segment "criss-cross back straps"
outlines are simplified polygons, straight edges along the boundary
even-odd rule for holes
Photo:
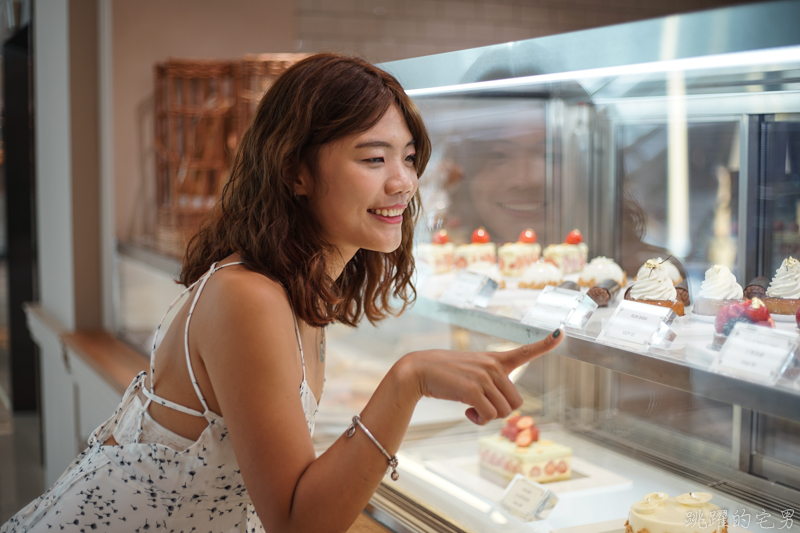
[[[206,274],[188,287],[171,303],[156,329],[150,360],[150,387],[141,389],[147,400],[142,413],[146,411],[151,400],[159,404],[193,416],[204,417],[210,421],[219,417],[210,410],[196,380],[191,361],[189,349],[188,336],[190,320],[201,293],[211,275],[222,268],[229,266],[243,264],[242,262],[234,262],[217,267],[215,262]],[[204,409],[203,413],[158,396],[154,392],[155,354],[159,332],[167,315],[183,296],[200,283],[195,295],[186,320],[184,335],[184,344],[187,367],[195,391]]]

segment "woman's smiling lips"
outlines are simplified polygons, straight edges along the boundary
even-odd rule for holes
[[[511,216],[525,218],[543,211],[545,207],[545,203],[540,201],[533,200],[529,201],[521,201],[499,202],[496,204]]]
[[[394,205],[394,206],[374,208],[368,209],[368,212],[374,217],[383,222],[391,224],[400,224],[402,221],[402,216],[403,212],[407,206],[407,204]]]

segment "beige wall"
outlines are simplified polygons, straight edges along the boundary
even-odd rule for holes
[[[116,235],[121,241],[142,234],[154,220],[155,166],[153,148],[153,67],[155,63],[171,58],[238,58],[248,53],[293,52],[295,43],[295,3],[291,1],[239,0],[233,2],[215,0],[117,0],[112,2],[111,25],[112,29],[113,161]]]
[[[380,62],[471,48],[668,15],[752,1],[748,0],[297,0],[298,37],[302,53],[329,50],[363,54],[370,62]]]

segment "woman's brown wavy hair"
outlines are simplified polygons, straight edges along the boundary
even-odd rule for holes
[[[317,161],[320,148],[327,143],[366,131],[375,125],[392,105],[396,105],[404,117],[415,142],[417,177],[422,174],[430,156],[430,140],[417,108],[394,77],[358,58],[323,52],[295,64],[279,77],[261,100],[251,123],[242,138],[232,166],[231,177],[210,216],[188,245],[179,282],[187,287],[206,273],[212,264],[238,251],[247,267],[281,283],[288,292],[295,314],[309,324],[318,327],[335,321],[354,326],[365,316],[372,323],[401,312],[417,297],[412,278],[414,267],[412,253],[413,231],[420,207],[418,192],[410,201],[403,215],[401,245],[390,254],[360,249],[347,264],[341,276],[334,281],[326,272],[326,258],[338,252],[322,238],[323,231],[306,197],[293,194],[299,170],[304,163],[311,170],[312,178],[318,180]],[[393,296],[403,302],[399,311],[391,305]]]

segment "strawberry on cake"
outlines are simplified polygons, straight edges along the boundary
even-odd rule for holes
[[[489,235],[483,227],[475,230],[472,235],[470,244],[459,245],[455,247],[454,254],[454,264],[456,268],[463,269],[474,263],[483,261],[492,263],[496,263],[496,245],[492,243]]]
[[[431,243],[422,243],[417,246],[417,255],[421,262],[428,264],[435,274],[450,272],[453,266],[454,254],[455,246],[449,241],[449,237],[446,230],[441,230],[434,234],[434,235]]]
[[[583,241],[581,232],[576,229],[568,233],[563,244],[555,244],[547,246],[544,250],[543,255],[546,260],[558,266],[561,271],[567,274],[581,271],[584,267],[586,263],[588,255],[588,247]]]
[[[531,229],[526,229],[521,232],[517,242],[505,244],[499,247],[497,252],[501,271],[503,275],[512,276],[520,276],[528,266],[536,262],[541,257],[541,246],[536,242],[537,238],[535,232]]]
[[[520,416],[519,412],[515,412],[512,416],[506,419],[506,423],[500,434],[482,437],[477,441],[481,468],[510,479],[518,473],[540,483],[569,479],[571,472],[572,450],[564,445],[539,438],[539,430],[531,416]]]

